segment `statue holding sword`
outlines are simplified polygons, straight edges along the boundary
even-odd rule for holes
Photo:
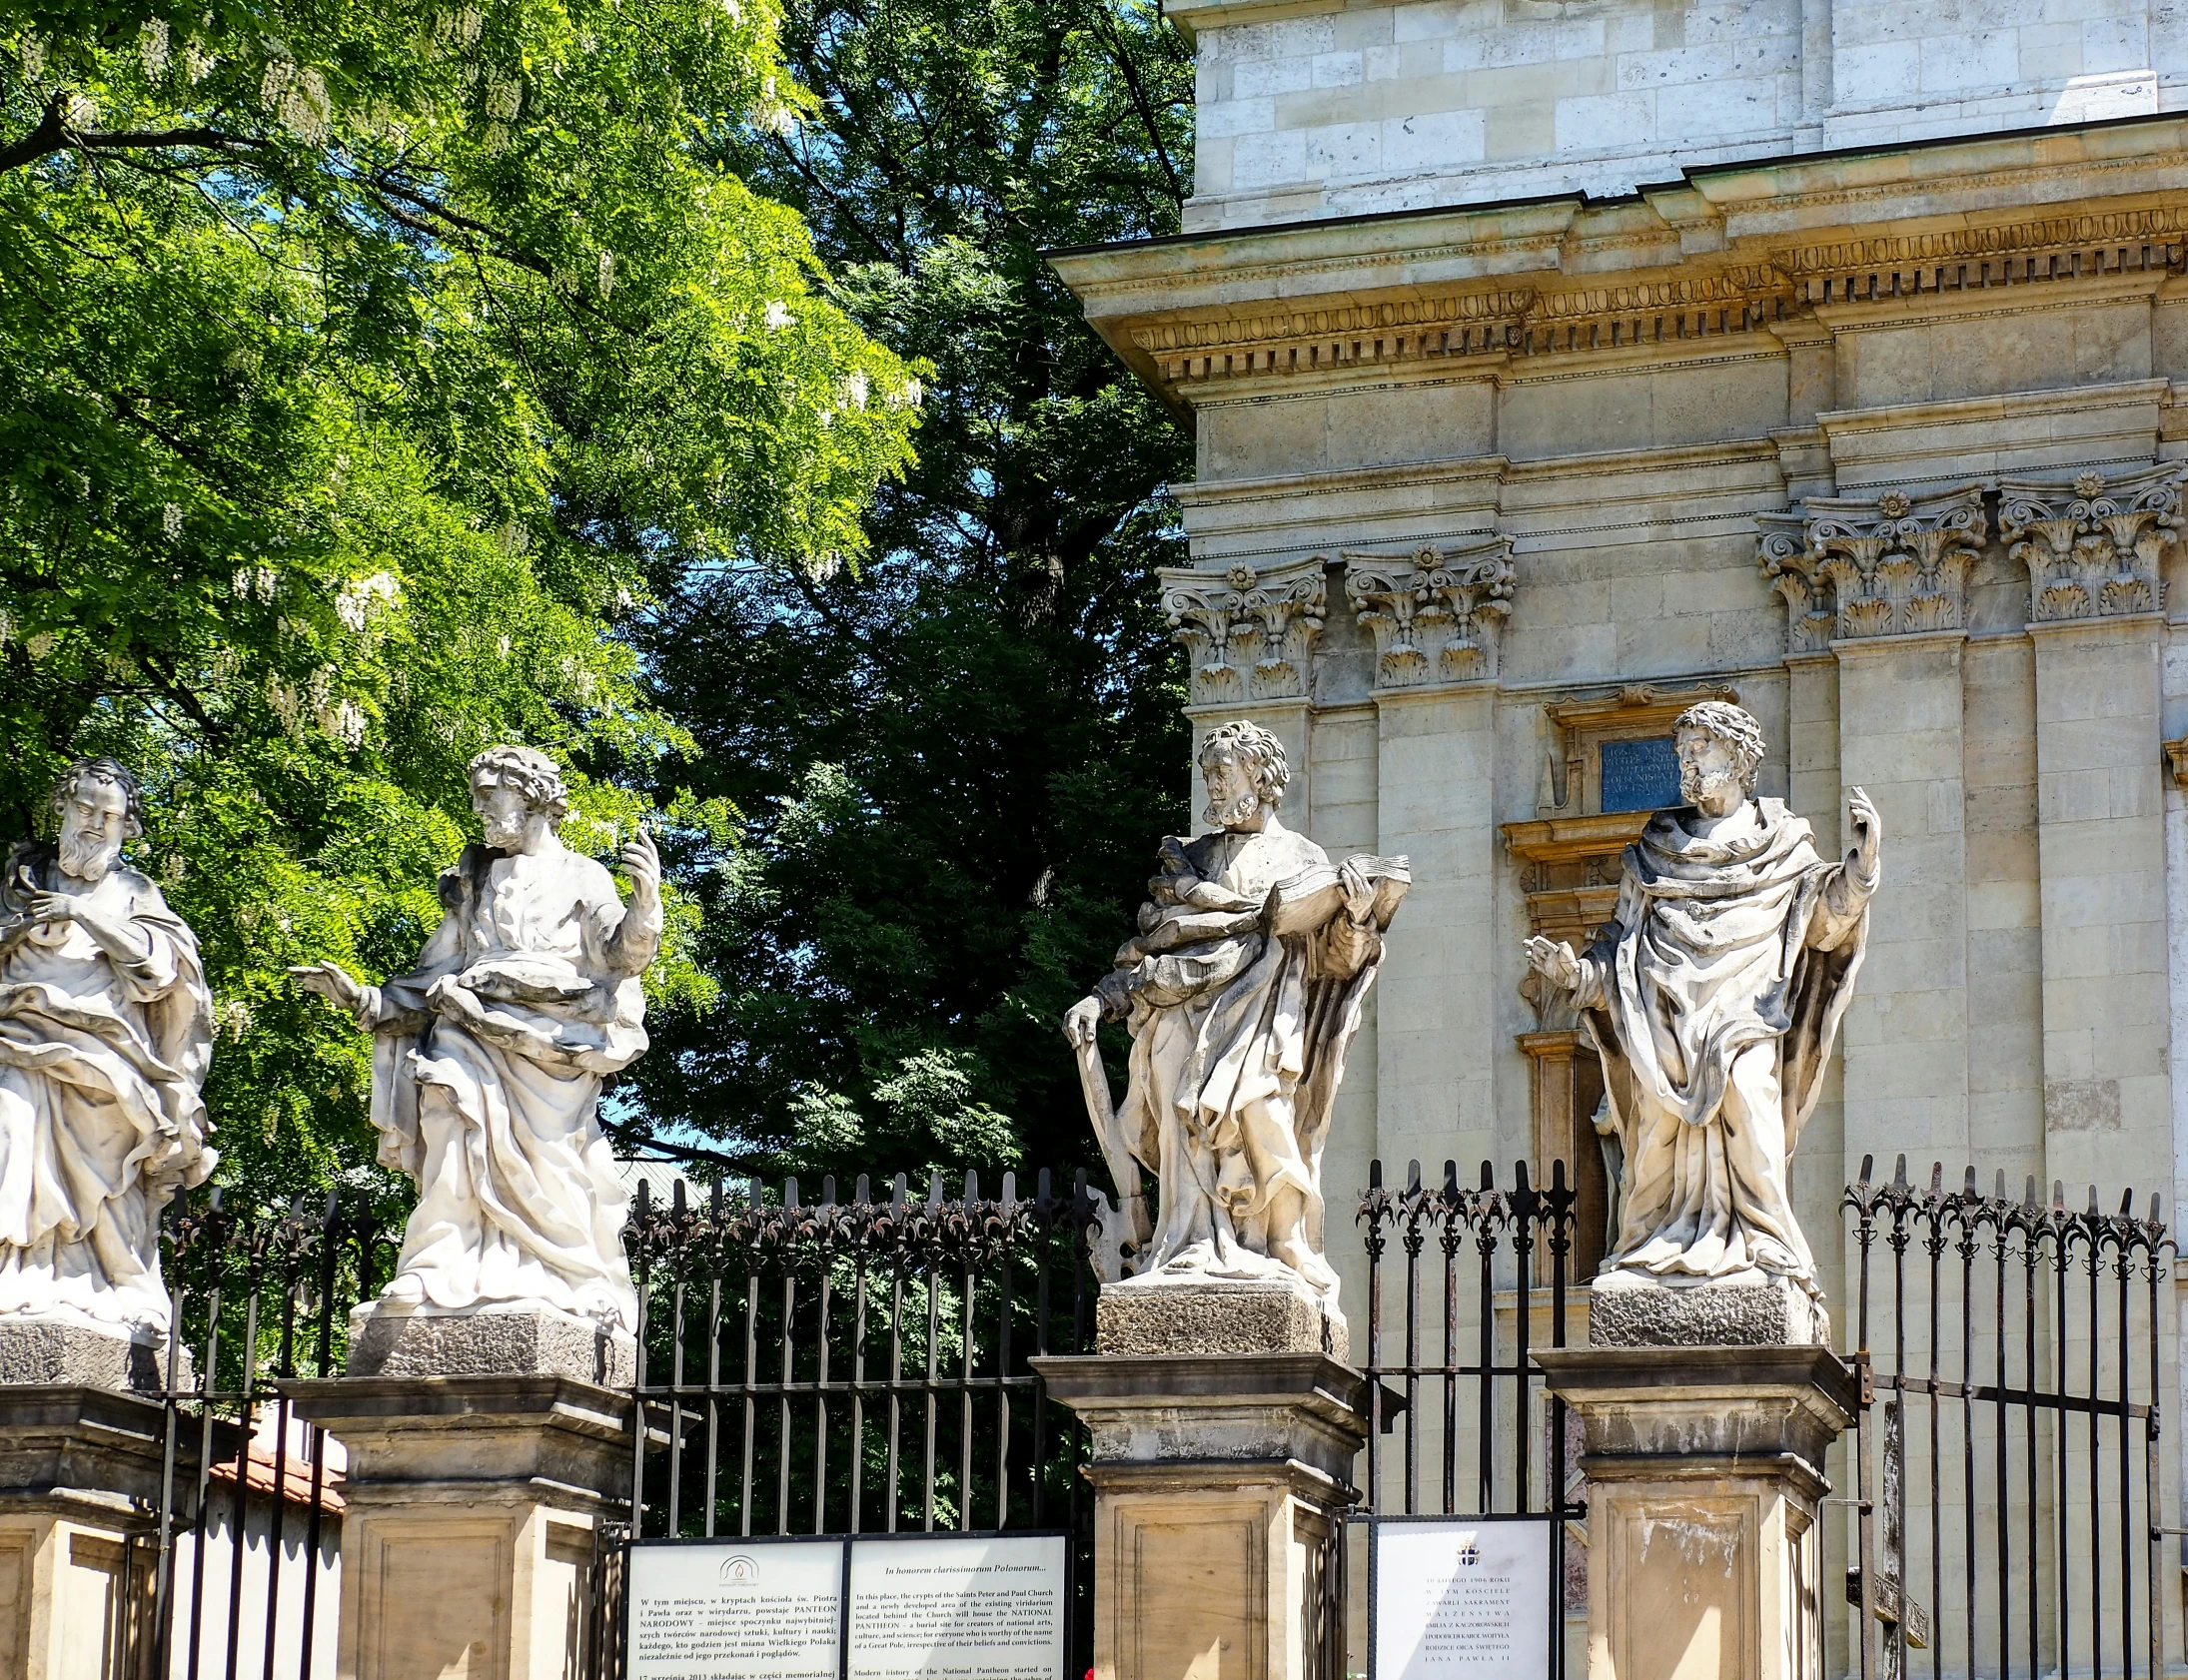
[[[1359,856],[1333,866],[1321,847],[1283,826],[1276,814],[1289,773],[1281,742],[1249,721],[1213,730],[1199,755],[1214,831],[1194,839],[1166,838],[1135,937],[1118,952],[1115,965],[1064,1018],[1063,1029],[1078,1058],[1089,1113],[1117,1188],[1135,1276],[1296,1277],[1333,1308],[1338,1278],[1323,1255],[1322,1158],[1336,1092],[1383,950],[1383,936],[1411,881],[1406,860]],[[1133,1040],[1124,1104],[1114,1109],[1095,1039],[1103,1020],[1125,1021]],[[1158,1180],[1158,1210],[1151,1221],[1140,1181],[1143,1168]]]

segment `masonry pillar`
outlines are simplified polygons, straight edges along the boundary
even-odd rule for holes
[[[0,1673],[28,1680],[109,1680],[126,1672],[149,1672],[155,1584],[153,1563],[163,1467],[165,1413],[159,1399],[88,1381],[10,1381],[0,1385]]]
[[[343,1680],[557,1680],[585,1670],[583,1644],[592,1630],[591,1570],[602,1522],[627,1514],[632,1456],[630,1398],[558,1367],[553,1357],[536,1357],[532,1368],[464,1374],[385,1374],[285,1383],[297,1414],[338,1436],[348,1450],[338,1677]],[[510,1337],[477,1335],[466,1360],[461,1346],[441,1349],[450,1368],[516,1364]],[[438,1320],[470,1331],[533,1320],[529,1313],[485,1313]]]
[[[1851,1372],[1826,1346],[1603,1346],[1537,1351],[1552,1386],[1582,1420],[1590,1528],[1589,1680],[1822,1680],[1823,1577],[1818,1512],[1825,1493],[1824,1455],[1852,1419],[1856,1397]]]
[[[1341,1652],[1325,1667],[1326,1646],[1343,1640],[1338,1593],[1351,1464],[1366,1440],[1366,1377],[1325,1353],[1105,1354],[1034,1359],[1052,1397],[1069,1406],[1090,1427],[1091,1460],[1083,1470],[1095,1488],[1095,1680],[1312,1680],[1342,1663]]]
[[[1890,912],[1872,916],[1858,995],[1844,1020],[1844,1156],[1964,1158],[1968,1149],[1967,886],[1961,657],[1965,633],[1951,630],[1838,641],[1839,776],[1845,786],[1864,786],[1881,815]]]

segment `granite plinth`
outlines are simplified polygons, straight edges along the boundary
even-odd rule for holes
[[[1831,1336],[1830,1319],[1822,1304],[1792,1280],[1776,1276],[1752,1283],[1654,1282],[1620,1273],[1596,1279],[1590,1298],[1590,1341],[1601,1347],[1721,1347],[1828,1346]]]
[[[1175,1277],[1157,1273],[1104,1286],[1096,1302],[1096,1345],[1099,1353],[1122,1355],[1312,1353],[1344,1361],[1348,1355],[1348,1332],[1344,1315],[1322,1301],[1303,1281],[1285,1278],[1223,1278],[1194,1275]]]
[[[549,1375],[610,1387],[629,1384],[635,1372],[635,1343],[629,1333],[545,1307],[495,1307],[463,1312],[431,1312],[375,1301],[353,1311],[347,1374],[352,1377]]]
[[[105,1389],[156,1392],[166,1386],[165,1341],[58,1319],[0,1318],[0,1385],[77,1385]],[[191,1367],[186,1353],[179,1363],[178,1379],[187,1382]]]

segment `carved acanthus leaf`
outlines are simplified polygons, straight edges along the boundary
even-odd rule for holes
[[[1966,625],[1967,581],[1989,530],[1980,485],[1917,497],[1894,489],[1874,498],[1811,499],[1802,515],[1761,518],[1759,561],[1762,572],[1786,599],[1789,612],[1789,646],[1795,652],[1820,650],[1833,640],[1960,630]]]
[[[2032,619],[2038,623],[2157,611],[2161,596],[2161,564],[2166,547],[2178,539],[2182,526],[2182,465],[2170,463],[2113,479],[2089,469],[2066,481],[2001,480],[2000,527],[2011,554],[2028,568]]]
[[[1373,634],[1378,652],[1377,687],[1414,688],[1495,676],[1499,633],[1512,608],[1516,580],[1509,537],[1489,536],[1452,549],[1424,546],[1404,555],[1345,550],[1346,591],[1359,619]]]
[[[1323,627],[1327,589],[1324,556],[1315,556],[1264,569],[1240,562],[1225,572],[1179,569],[1161,570],[1165,608],[1177,639],[1186,644],[1191,657],[1191,698],[1197,703],[1240,699],[1298,697],[1306,692],[1306,675],[1315,640]]]

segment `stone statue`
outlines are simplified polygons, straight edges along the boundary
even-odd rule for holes
[[[1192,840],[1166,838],[1135,937],[1118,952],[1115,967],[1064,1017],[1064,1033],[1081,1057],[1090,1109],[1137,1245],[1133,1283],[1188,1279],[1280,1279],[1303,1291],[1334,1319],[1338,1278],[1324,1257],[1321,1164],[1334,1098],[1383,950],[1382,934],[1410,883],[1405,860],[1358,857],[1333,868],[1322,849],[1277,820],[1289,768],[1280,741],[1252,723],[1234,721],[1212,732],[1199,758],[1216,831]],[[1132,1036],[1129,1086],[1121,1112],[1110,1114],[1106,1079],[1092,1049],[1102,1020],[1125,1020]],[[1137,1181],[1142,1167],[1159,1179],[1159,1216],[1149,1230]]]
[[[160,1270],[157,1222],[176,1190],[202,1184],[216,1163],[201,1088],[210,1057],[212,1006],[196,938],[166,904],[154,881],[121,861],[123,845],[142,832],[143,803],[135,776],[111,758],[93,758],[71,764],[53,789],[59,843],[21,842],[11,848],[0,889],[0,1325],[53,1320],[144,1345],[164,1340],[171,1308]],[[46,1375],[125,1382],[124,1359],[103,1377],[75,1365]]]
[[[609,1332],[635,1328],[635,1298],[620,1239],[628,1203],[596,1115],[604,1080],[644,1052],[642,973],[657,953],[662,931],[658,854],[643,829],[621,854],[633,891],[627,909],[602,865],[566,850],[556,831],[568,807],[557,768],[541,752],[502,745],[479,754],[470,767],[472,799],[485,833],[439,881],[444,918],[411,973],[366,987],[328,963],[293,970],[302,984],[342,1005],[376,1035],[372,1103],[384,1164],[407,1172],[420,1190],[394,1277],[375,1309],[380,1315],[455,1313],[518,1305],[588,1320]]]
[[[1842,862],[1819,857],[1809,825],[1776,800],[1751,797],[1764,749],[1757,721],[1736,705],[1709,700],[1687,709],[1674,724],[1684,806],[1657,812],[1625,855],[1618,907],[1585,956],[1538,936],[1527,943],[1529,963],[1550,985],[1573,992],[1583,1032],[1602,1058],[1610,1120],[1623,1164],[1618,1238],[1595,1284],[1596,1294],[1652,1282],[1751,1285],[1783,1279],[1810,1298],[1819,1294],[1810,1253],[1788,1201],[1788,1160],[1820,1093],[1827,1061],[1863,956],[1869,899],[1878,881],[1879,816],[1862,789],[1850,789],[1845,810],[1853,843]]]

